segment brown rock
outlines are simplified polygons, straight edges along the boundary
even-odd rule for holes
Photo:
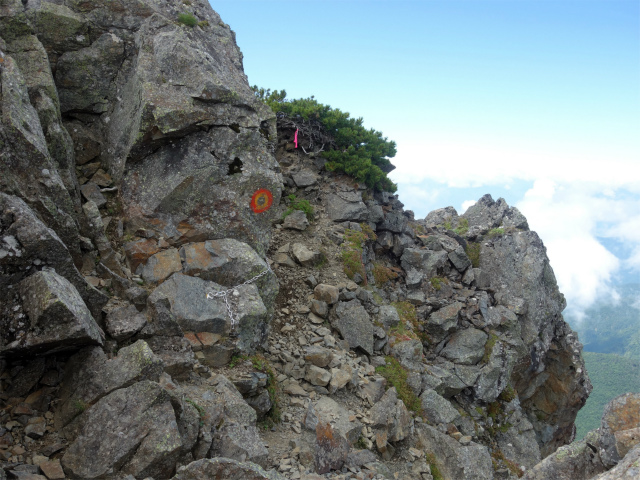
[[[150,257],[159,251],[158,245],[154,239],[145,239],[125,243],[124,248],[125,254],[128,260],[131,271],[135,272],[141,263],[145,264]]]
[[[332,470],[339,470],[343,465],[347,457],[350,446],[349,442],[328,423],[318,423],[316,427],[316,439],[315,466],[317,474],[324,474]]]
[[[339,291],[337,287],[331,285],[325,284],[320,284],[315,287],[314,292],[315,299],[318,300],[323,301],[331,305],[338,302],[339,296]]]
[[[62,480],[66,477],[60,463],[59,459],[55,460],[50,460],[43,462],[39,465],[42,471],[49,480]]]
[[[90,179],[99,186],[103,187],[107,187],[112,184],[112,180],[111,176],[101,169],[100,169],[93,175],[94,176]]]
[[[152,255],[149,259],[144,267],[140,266],[137,271],[141,271],[142,276],[148,283],[160,283],[174,273],[182,271],[182,266],[178,252],[176,248],[171,248]]]

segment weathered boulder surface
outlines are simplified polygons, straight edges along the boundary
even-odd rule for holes
[[[487,448],[481,445],[472,443],[464,446],[452,438],[440,432],[429,425],[421,424],[416,427],[416,441],[420,447],[434,454],[439,468],[445,478],[475,480],[490,480],[494,479],[492,461]]]
[[[76,289],[95,318],[99,318],[102,307],[107,303],[108,297],[87,283],[76,268],[71,255],[66,245],[54,231],[46,226],[33,210],[20,198],[0,192],[0,289],[5,292],[13,285],[17,284],[28,275],[45,267],[52,267],[57,274],[67,279]],[[0,299],[0,304],[7,299]]]
[[[335,309],[337,317],[335,325],[352,349],[360,348],[369,354],[373,354],[373,325],[368,314],[358,299],[354,299],[347,302],[339,302]]]
[[[185,331],[214,333],[226,337],[232,332],[232,324],[224,297],[220,296],[211,296],[207,298],[207,293],[217,293],[227,289],[213,282],[179,273],[175,273],[152,292],[149,298],[150,303],[164,297],[169,300],[171,311],[180,325]],[[244,351],[250,352],[263,342],[267,331],[267,311],[258,292],[258,288],[253,284],[240,286],[227,296],[237,323],[235,327],[237,334],[237,347]]]
[[[181,433],[178,427],[177,414],[170,395],[156,383],[146,380],[137,383],[127,388],[119,389],[104,397],[88,410],[83,413],[79,419],[83,425],[76,440],[71,444],[62,458],[62,465],[71,478],[82,478],[86,479],[103,478],[118,471],[140,478],[151,476],[155,478],[169,478],[175,467],[175,463],[184,448]]]
[[[275,472],[267,472],[258,465],[248,461],[239,461],[221,457],[206,459],[195,461],[179,471],[171,480],[201,480],[205,478],[213,480],[284,480],[284,478]]]
[[[317,425],[331,424],[335,434],[343,436],[350,444],[354,444],[358,439],[363,428],[362,423],[354,418],[351,418],[348,412],[334,400],[326,396],[321,398],[318,402],[309,404],[305,417],[304,424],[306,428],[313,431],[317,431]]]
[[[4,333],[2,346],[0,352],[6,355],[47,354],[78,349],[86,345],[102,345],[104,336],[75,287],[65,278],[50,270],[42,270],[21,281],[17,286],[18,293],[21,299],[23,313],[16,320],[9,317],[4,319],[8,328]]]
[[[163,369],[163,364],[144,341],[140,340],[132,345],[122,348],[118,353],[117,357],[109,360],[99,347],[88,347],[80,351],[72,357],[67,364],[66,372],[60,387],[59,396],[60,401],[55,416],[55,424],[58,429],[62,428],[88,408],[106,395],[115,390],[127,387],[141,380],[148,380],[157,381]]]
[[[638,465],[640,438],[640,394],[628,393],[615,398],[605,407],[600,428],[588,433],[584,439],[559,448],[526,473],[524,478],[528,480],[539,480],[553,478],[564,480],[586,480],[594,478],[602,480],[636,478],[640,472]]]

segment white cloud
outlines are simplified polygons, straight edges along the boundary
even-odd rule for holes
[[[620,297],[611,285],[612,278],[621,266],[621,261],[598,241],[597,236],[605,232],[607,236],[622,238],[621,234],[627,232],[625,222],[631,221],[635,223],[633,215],[634,202],[611,195],[604,197],[590,185],[557,183],[544,178],[534,182],[533,188],[526,192],[524,199],[516,205],[527,218],[531,229],[537,231],[544,242],[561,291],[565,294],[568,304],[568,313],[580,318],[586,308],[598,301],[616,301]],[[640,267],[640,247],[636,258]]]
[[[427,138],[419,142],[412,138],[398,139],[398,152],[392,163],[397,167],[392,176],[395,180],[404,183],[416,184],[428,179],[443,183],[450,187],[463,188],[486,185],[508,185],[515,179],[532,181],[545,177],[553,181],[597,184],[601,192],[606,191],[611,195],[616,187],[624,187],[640,192],[640,165],[637,160],[637,153],[607,151],[573,145],[569,146],[558,145],[542,146],[533,141],[529,144],[511,144],[503,138],[492,139],[488,138],[474,139],[466,134],[466,138]]]
[[[461,215],[466,212],[466,210],[477,203],[477,201],[475,200],[467,200],[462,203],[461,209],[459,213]]]

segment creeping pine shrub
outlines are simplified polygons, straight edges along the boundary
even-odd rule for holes
[[[300,210],[304,212],[307,218],[311,222],[314,218],[314,208],[308,201],[304,199],[298,200],[294,194],[290,194],[288,198],[290,202],[288,208],[283,214],[282,218],[285,218],[296,210]]]
[[[186,13],[182,13],[178,15],[178,22],[190,27],[195,27],[198,23],[198,21],[196,17],[190,14]]]
[[[364,127],[362,118],[352,118],[349,113],[320,103],[313,97],[290,100],[286,98],[286,91],[266,89],[252,86],[256,97],[264,102],[277,114],[282,114],[297,122],[315,121],[321,125],[333,141],[321,154],[327,161],[325,166],[327,170],[345,173],[373,190],[395,192],[398,188],[386,175],[395,168],[389,159],[396,155],[396,144],[385,137],[378,131]]]

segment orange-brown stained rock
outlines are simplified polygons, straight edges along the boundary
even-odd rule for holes
[[[603,425],[608,425],[612,433],[614,433],[625,430],[634,429],[640,427],[640,394],[628,394],[617,398],[610,403],[611,407],[605,411],[602,420]]]
[[[154,239],[146,239],[129,242],[124,245],[124,250],[132,272],[135,272],[138,267],[141,263],[146,263],[150,256],[156,254],[159,250],[157,243]]]
[[[315,461],[316,473],[323,474],[333,470],[339,470],[343,465],[347,457],[350,447],[349,442],[328,423],[324,424],[319,422],[316,426],[316,440]]]
[[[62,480],[66,477],[60,463],[59,459],[55,460],[48,460],[40,464],[39,466],[42,471],[49,480]]]
[[[221,339],[221,335],[208,332],[200,332],[196,334],[198,339],[202,344],[205,348],[206,347],[214,345]]]
[[[170,248],[151,256],[142,270],[142,276],[148,283],[160,283],[174,273],[182,271],[182,266],[178,252],[178,250],[174,248]]]
[[[635,394],[629,393],[616,398],[606,407],[602,419],[602,428],[613,434],[615,441],[615,447],[621,459],[633,447],[640,442],[640,394]]]
[[[206,271],[211,268],[218,267],[221,263],[221,259],[215,256],[206,249],[206,242],[201,242],[199,243],[193,243],[183,246],[180,250],[180,256],[184,263],[184,272],[190,275],[192,275]]]

